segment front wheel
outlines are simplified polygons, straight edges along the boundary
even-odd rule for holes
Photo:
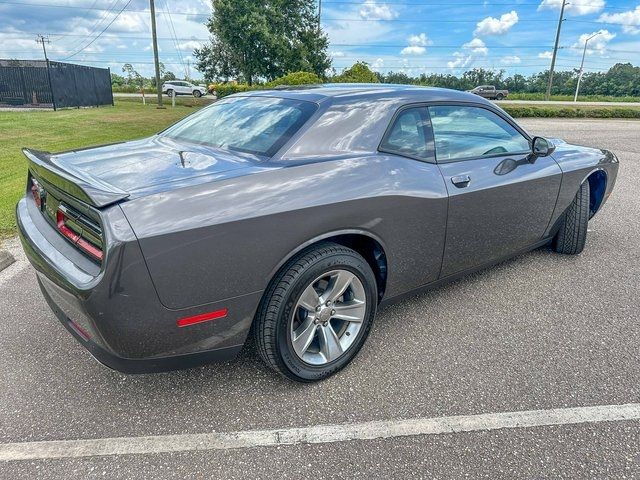
[[[166,92],[167,96],[171,97],[173,95],[173,91],[172,89],[168,89]]]
[[[346,366],[356,355],[366,340],[374,318],[377,304],[377,289],[375,276],[366,260],[355,251],[335,243],[323,243],[302,252],[284,267],[268,289],[256,315],[254,333],[258,350],[265,363],[280,374],[295,381],[308,382],[324,379]]]
[[[198,98],[202,96],[202,92],[198,90],[194,90],[193,92],[193,96],[196,98]]]
[[[559,229],[553,241],[553,247],[556,252],[566,254],[578,254],[582,252],[585,246],[588,226],[590,198],[590,190],[588,182],[584,182],[581,186],[576,196],[564,215]]]

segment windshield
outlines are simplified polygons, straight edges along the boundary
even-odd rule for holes
[[[317,108],[316,104],[310,102],[268,97],[233,97],[221,100],[165,130],[161,136],[217,147],[260,155],[273,156],[309,118]]]

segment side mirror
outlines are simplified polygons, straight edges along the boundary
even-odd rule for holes
[[[534,137],[532,141],[531,148],[532,149],[531,156],[532,160],[535,160],[535,158],[548,156],[552,154],[555,149],[554,145],[546,139],[542,137]]]

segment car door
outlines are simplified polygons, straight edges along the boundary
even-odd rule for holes
[[[447,276],[503,258],[528,247],[541,240],[551,218],[561,183],[561,169],[551,156],[530,158],[530,143],[528,137],[505,116],[488,107],[465,104],[451,105],[431,105],[428,110],[435,142],[436,160],[445,180],[449,198],[447,229],[441,276]]]
[[[180,82],[172,82],[170,87],[175,93],[177,95],[181,93],[181,87]]]

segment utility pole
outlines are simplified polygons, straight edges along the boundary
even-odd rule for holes
[[[581,62],[577,84],[574,98],[574,102],[577,102],[581,80],[583,75],[583,70],[585,58],[587,47],[588,42],[593,38],[599,35],[602,32],[598,32],[585,39],[584,49]]]
[[[564,19],[563,20],[564,11],[566,4],[566,0],[563,0],[561,8],[559,20],[556,34],[554,47],[550,69],[547,89],[545,97],[545,100],[549,100],[551,93],[555,65],[558,47],[562,24]]]
[[[49,85],[49,89],[51,96],[51,101],[54,111],[56,111],[56,103],[52,83],[50,71],[50,62],[49,62],[46,50],[46,44],[50,44],[49,35],[45,36],[38,34],[36,38],[36,42],[42,44],[46,67],[48,84]]]
[[[157,41],[155,7],[154,0],[150,0],[151,25],[152,33],[152,41],[154,56],[155,71],[157,94],[157,108],[163,108],[162,89],[160,82],[160,72]]]
[[[48,61],[47,53],[45,44],[50,44],[49,36],[44,36],[40,34],[38,34],[36,38],[36,42],[42,44],[45,60]]]

